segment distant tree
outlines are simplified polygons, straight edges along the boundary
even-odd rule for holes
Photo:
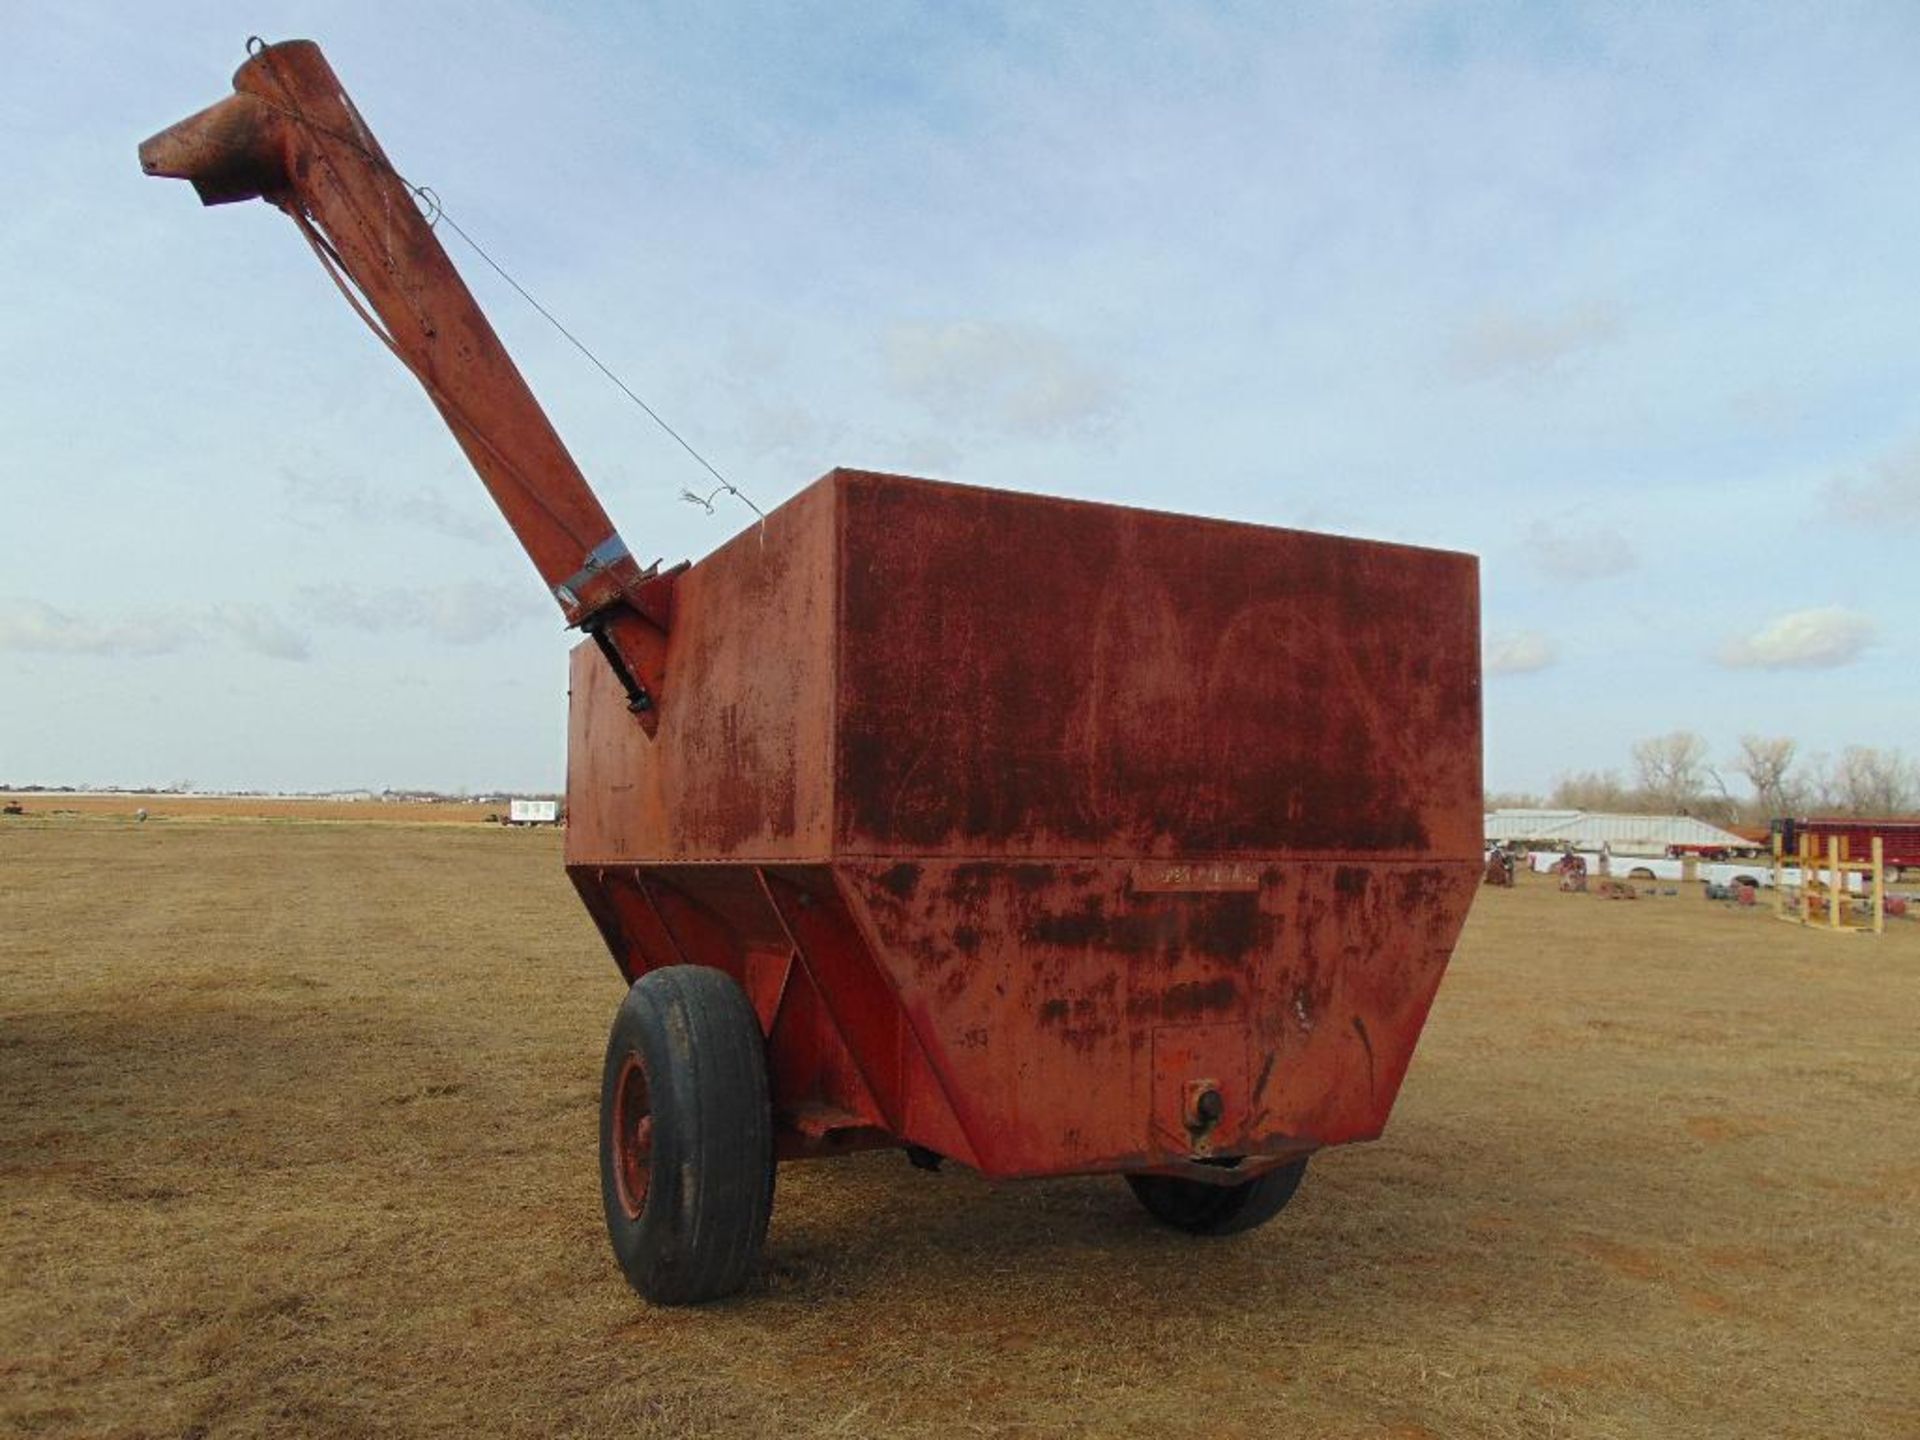
[[[1631,754],[1640,788],[1655,803],[1673,813],[1696,808],[1707,779],[1707,742],[1695,732],[1676,730],[1665,735],[1647,738],[1634,743]]]
[[[1834,765],[1830,756],[1824,752],[1816,752],[1802,759],[1796,770],[1784,780],[1782,801],[1785,813],[1792,815],[1809,815],[1817,813],[1834,813],[1843,808],[1833,788]]]
[[[1848,746],[1834,768],[1831,785],[1834,797],[1849,813],[1859,816],[1882,816],[1900,814],[1914,808],[1920,791],[1920,768],[1905,759],[1900,751],[1863,746]]]
[[[1746,823],[1748,809],[1731,791],[1717,768],[1707,765],[1702,771],[1711,790],[1702,792],[1685,806],[1686,812],[1709,823],[1725,827]]]
[[[1789,778],[1797,752],[1797,742],[1789,737],[1765,737],[1750,734],[1740,737],[1740,754],[1733,766],[1752,786],[1761,816],[1769,818],[1786,814]]]
[[[1589,771],[1563,775],[1557,779],[1549,799],[1554,808],[1589,811],[1620,811],[1633,809],[1635,798],[1616,773],[1609,771]]]
[[[1487,790],[1484,796],[1485,808],[1490,811],[1502,809],[1527,809],[1540,808],[1543,803],[1541,796],[1531,792],[1515,791],[1499,791]]]

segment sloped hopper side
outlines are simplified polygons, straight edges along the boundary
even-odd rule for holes
[[[688,572],[677,591],[668,672],[674,694],[652,742],[637,734],[596,656],[575,655],[571,728],[568,867],[625,974],[684,961],[721,965],[742,979],[761,1014],[789,1155],[868,1143],[915,1142],[998,1176],[1170,1167],[1241,1155],[1271,1161],[1380,1133],[1476,887],[1481,806],[1477,575],[1471,556],[837,470]]]

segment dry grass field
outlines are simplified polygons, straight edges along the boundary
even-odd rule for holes
[[[1543,880],[1483,893],[1386,1138],[1317,1159],[1293,1208],[1265,1231],[1210,1244],[1153,1228],[1118,1181],[1075,1180],[995,1189],[964,1173],[919,1174],[894,1154],[784,1169],[765,1272],[749,1295],[702,1311],[649,1311],[627,1291],[603,1243],[595,1165],[598,1058],[619,983],[559,868],[558,837],[485,828],[0,819],[0,1434],[68,1436],[842,1435],[1845,1437],[1920,1435],[1920,924],[1897,923],[1882,940],[1825,937],[1686,895],[1625,903],[1556,895]]]
[[[20,804],[30,817],[61,819],[75,817],[130,819],[142,808],[154,819],[302,821],[435,823],[483,823],[506,808],[501,804],[380,800],[352,801],[307,797],[191,795],[131,792],[7,792],[0,799]]]

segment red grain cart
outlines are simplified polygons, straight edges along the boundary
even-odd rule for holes
[[[236,94],[142,146],[147,171],[192,179],[207,204],[263,196],[290,215],[383,341],[422,380],[584,643],[572,656],[566,868],[628,981],[603,1068],[601,1159],[607,1227],[631,1283],[660,1302],[700,1300],[736,1289],[751,1274],[771,1207],[774,1161],[892,1145],[925,1165],[948,1157],[996,1178],[1120,1172],[1158,1219],[1203,1234],[1245,1230],[1283,1207],[1314,1150],[1380,1134],[1482,871],[1477,565],[1456,554],[838,469],[696,565],[665,572],[637,567],[317,49],[292,41],[259,49],[234,77]]]
[[[1830,839],[1841,839],[1847,855],[1856,860],[1870,859],[1873,839],[1878,838],[1882,841],[1882,862],[1887,880],[1896,882],[1920,869],[1920,818],[1819,817],[1803,818],[1777,818],[1771,827],[1780,840],[1781,852],[1790,858],[1798,854],[1802,837],[1816,838],[1819,854],[1825,857]]]

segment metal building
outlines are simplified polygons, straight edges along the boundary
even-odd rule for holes
[[[1754,848],[1751,840],[1693,817],[1676,815],[1626,814],[1559,809],[1510,808],[1486,813],[1485,836],[1488,844],[1502,843],[1597,851],[1603,844],[1615,855],[1664,856],[1677,849],[1699,852],[1721,850],[1732,852]]]

